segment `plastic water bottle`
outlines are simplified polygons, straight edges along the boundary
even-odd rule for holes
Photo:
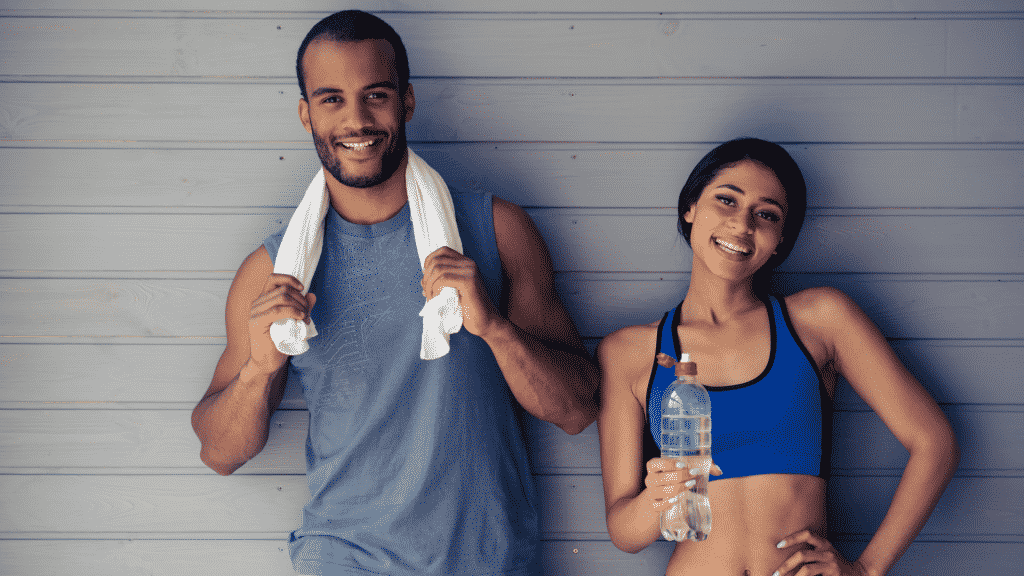
[[[693,487],[681,493],[678,501],[669,509],[662,512],[660,522],[661,533],[666,540],[680,541],[685,540],[704,541],[707,537],[712,527],[712,518],[707,488],[712,459],[711,452],[711,406],[708,392],[697,381],[695,364],[689,361],[689,354],[681,354],[680,361],[674,364],[677,378],[664,393],[661,404],[661,457],[683,460],[685,470],[698,469],[700,473]],[[672,359],[666,355],[659,355],[659,363],[671,363]]]

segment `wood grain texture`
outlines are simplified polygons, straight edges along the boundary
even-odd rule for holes
[[[812,209],[801,245],[775,283],[785,293],[818,284],[845,289],[873,318],[952,421],[964,451],[957,477],[893,574],[1015,574],[1024,563],[1022,455],[1013,449],[1024,428],[1024,278],[1021,251],[1024,175],[1024,11],[1017,0],[687,0],[583,3],[479,0],[359,0],[345,6],[374,10],[397,27],[410,49],[418,109],[408,133],[415,149],[457,187],[488,190],[529,208],[556,256],[558,290],[592,350],[599,338],[622,325],[651,322],[681,299],[688,281],[688,249],[676,239],[672,215],[679,189],[696,160],[718,142],[746,134],[783,142],[804,170]],[[308,497],[302,452],[307,416],[301,391],[289,386],[265,451],[229,479],[203,467],[187,416],[205,389],[224,344],[223,301],[239,261],[285,221],[318,166],[309,136],[297,121],[293,52],[310,24],[340,7],[324,0],[285,5],[264,0],[187,0],[141,5],[123,0],[9,0],[0,14],[0,375],[0,574],[287,574],[287,540]],[[527,435],[541,496],[544,570],[548,574],[663,574],[672,545],[659,541],[637,556],[616,550],[605,533],[596,425],[574,437],[529,418]],[[839,384],[829,521],[837,547],[851,558],[861,551],[884,511],[907,453],[845,383]]]
[[[0,388],[0,407],[10,408],[97,409],[139,409],[148,404],[163,407],[167,404],[195,404],[208,387],[217,361],[225,343],[200,344],[186,338],[174,343],[149,344],[108,342],[103,344],[81,343],[69,338],[67,343],[0,343],[0,364],[3,368],[3,384]],[[937,401],[944,404],[999,405],[1024,405],[1024,347],[1024,342],[1015,340],[898,340],[891,343],[898,356]],[[869,409],[848,385],[841,382],[836,391],[836,405],[838,409],[861,411]],[[287,409],[306,409],[300,390],[288,386],[281,407]]]
[[[82,207],[108,207],[113,214],[130,207],[149,208],[156,212],[170,208],[295,208],[320,165],[310,140],[287,147],[265,146],[259,149],[230,149],[238,144],[210,144],[207,148],[159,149],[133,148],[140,143],[122,143],[129,148],[0,148],[0,165],[5,176],[0,182],[0,206],[12,211],[51,210],[80,211]],[[415,151],[440,172],[451,188],[486,190],[525,207],[670,208],[677,205],[679,192],[691,169],[714,144],[628,145],[606,144],[482,143],[418,143]],[[813,208],[1024,208],[1024,196],[1015,192],[1024,187],[1024,151],[1019,148],[912,148],[866,144],[801,144],[786,146],[802,170],[808,187],[808,205]],[[74,193],[84,182],[104,182],[83,195]]]
[[[267,215],[145,214],[0,214],[0,262],[5,270],[233,271],[267,237],[283,228],[291,216],[291,210],[271,210]],[[813,273],[1018,273],[1024,270],[1024,251],[991,250],[991,246],[1012,246],[1024,237],[1024,211],[993,211],[991,215],[916,215],[912,212],[877,211],[846,216],[811,213],[804,223],[796,248],[779,270]],[[677,230],[677,210],[668,208],[631,213],[627,210],[545,209],[528,210],[549,248],[556,272],[688,272],[692,254]]]
[[[809,17],[760,19],[716,18],[712,15],[605,14],[601,15],[520,14],[517,18],[477,13],[392,13],[386,19],[404,39],[414,77],[866,77],[1015,77],[1023,75],[1024,22],[1013,20],[903,19]],[[185,12],[177,18],[104,17],[48,18],[15,17],[6,19],[0,41],[0,58],[10,63],[3,73],[15,75],[77,75],[83,69],[100,76],[280,78],[293,80],[296,51],[306,33],[322,16],[308,13],[278,14],[269,18],[195,18]]]
[[[611,142],[720,142],[743,134],[781,142],[965,143],[1018,143],[1024,140],[1024,94],[1017,86],[1000,84],[896,84],[889,82],[835,82],[803,80],[730,81],[650,80],[638,91],[634,81],[606,80],[454,80],[430,78],[416,82],[417,108],[408,130],[409,143],[485,141]],[[309,142],[309,136],[296,119],[298,88],[293,83],[261,81],[242,85],[207,83],[58,83],[14,82],[0,84],[0,140],[25,141],[39,147],[66,141],[103,142],[144,142],[157,147],[163,141],[205,142]],[[234,121],[241,114],[261,121]],[[677,110],[700,110],[699,114],[671,113]],[[244,91],[244,109],[237,103]]]
[[[245,534],[256,538],[285,533],[298,527],[301,510],[308,497],[305,475],[235,475],[156,475],[0,475],[0,490],[19,497],[0,500],[0,537],[6,538],[50,532],[73,533],[159,534],[191,532]],[[1024,502],[1019,497],[1024,487],[1024,478],[954,478],[922,532],[922,541],[938,538],[955,541],[990,539],[1017,541],[1024,516]],[[597,475],[537,475],[542,535],[545,539],[607,540],[601,480]],[[881,502],[890,502],[899,478],[835,476],[830,482],[830,526],[835,535],[867,535],[873,533],[886,508]]]
[[[8,473],[36,473],[42,469],[54,474],[74,474],[80,469],[107,474],[144,474],[151,469],[189,473],[212,474],[198,458],[200,446],[190,424],[191,410],[8,410],[0,411],[0,467]],[[1017,407],[1011,411],[980,407],[945,406],[945,412],[953,425],[963,453],[959,470],[960,476],[1024,475],[1024,453],[1005,450],[989,438],[1014,438],[1024,436],[1024,412]],[[874,412],[839,412],[834,415],[832,470],[834,474],[885,476],[900,475],[908,455]],[[597,425],[592,425],[578,435],[568,436],[552,425],[530,418],[527,437],[536,474],[601,474]],[[272,417],[270,437],[264,451],[240,469],[243,474],[305,474],[304,446],[308,427],[308,413],[304,410],[280,410]]]
[[[866,12],[897,15],[916,12],[947,13],[951,16],[963,12],[976,17],[987,12],[1020,12],[1020,5],[1014,0],[900,0],[852,0],[839,5],[826,0],[634,0],[629,4],[630,10],[640,13],[738,13],[743,16],[754,14],[767,17],[776,12],[813,12],[845,14]],[[381,17],[390,18],[394,12],[475,12],[520,14],[533,12],[578,13],[596,13],[619,12],[624,7],[617,0],[592,0],[583,5],[574,4],[565,6],[542,0],[522,0],[512,3],[501,0],[425,0],[412,5],[404,0],[356,0],[346,3],[346,7],[384,13]],[[174,10],[194,12],[194,17],[221,17],[220,12],[268,12],[275,16],[288,13],[280,3],[273,0],[181,0],[174,5]],[[118,10],[136,11],[140,6],[132,0],[98,0],[91,2],[80,0],[8,0],[5,6],[17,13],[30,10],[67,11]],[[330,0],[303,0],[301,10],[323,12],[323,17],[339,9],[337,3]]]
[[[209,572],[227,576],[279,576],[291,569],[285,540],[194,539],[184,540],[135,540],[0,540],[0,556],[3,560],[2,566],[13,574],[43,573],[55,576],[78,576],[83,573],[113,576],[135,576],[141,573],[153,576],[176,576]],[[659,540],[635,556],[616,549],[610,542],[572,541],[542,541],[540,550],[544,573],[571,576],[617,576],[624,574],[639,576],[663,576],[673,544]],[[1024,561],[1024,547],[1017,543],[981,544],[977,543],[920,542],[912,544],[890,573],[891,576],[958,576],[963,573],[1012,574]],[[837,548],[843,550],[864,544],[836,541]]]
[[[224,337],[223,311],[230,280],[147,279],[25,279],[0,279],[0,314],[6,321],[0,328],[0,337],[74,337],[97,336],[138,337]],[[1024,281],[1016,276],[994,276],[983,279],[955,279],[891,275],[829,274],[785,274],[778,280],[784,294],[812,286],[833,286],[848,293],[889,338],[912,339],[1024,339],[1024,325],[1018,320],[1024,312]],[[583,337],[602,337],[623,326],[653,322],[682,299],[688,283],[688,273],[614,275],[606,274],[557,274],[555,279],[556,289]]]

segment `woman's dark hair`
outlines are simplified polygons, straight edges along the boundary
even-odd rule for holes
[[[794,246],[805,218],[806,206],[806,186],[801,171],[790,155],[778,144],[755,138],[739,138],[721,144],[703,157],[690,174],[680,193],[678,204],[678,229],[689,245],[692,225],[684,221],[683,216],[698,200],[704,189],[721,170],[744,160],[752,160],[771,170],[781,183],[787,198],[787,210],[782,233],[783,239],[776,249],[777,253],[770,258],[757,274],[768,274],[788,257]]]
[[[331,40],[339,42],[347,42],[377,39],[381,39],[390,43],[395,54],[395,65],[399,80],[399,91],[404,94],[409,82],[410,72],[407,53],[401,38],[391,26],[376,16],[360,10],[346,10],[331,15],[318,22],[307,34],[299,48],[296,61],[296,71],[302,97],[307,98],[302,60],[309,44],[320,35],[325,35]]]

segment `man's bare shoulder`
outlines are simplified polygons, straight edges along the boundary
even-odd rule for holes
[[[265,247],[261,245],[246,257],[237,271],[232,286],[232,291],[239,290],[247,294],[256,289],[254,297],[249,300],[251,302],[261,291],[269,276],[273,273],[274,263]]]
[[[540,264],[546,268],[550,268],[550,258],[546,245],[529,215],[520,206],[494,195],[492,199],[492,208],[495,236],[501,258],[507,269],[520,267],[526,270],[535,270],[531,263]]]

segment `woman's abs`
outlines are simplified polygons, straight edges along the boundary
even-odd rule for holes
[[[712,529],[707,539],[701,542],[682,542],[676,545],[667,569],[668,576],[698,575],[715,576],[765,576],[773,573],[787,558],[801,548],[795,547],[779,550],[776,545],[788,535],[806,528],[825,537],[825,481],[817,476],[782,474],[770,474],[711,481],[708,490],[712,513]]]

